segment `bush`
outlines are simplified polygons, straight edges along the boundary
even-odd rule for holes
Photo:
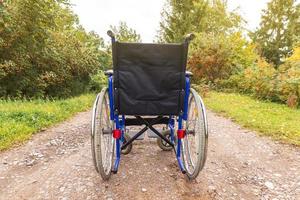
[[[277,90],[278,94],[277,95],[280,100],[287,103],[290,107],[297,107],[300,101],[300,58],[297,62],[297,60],[289,60],[279,68],[279,74],[277,78]]]
[[[17,0],[13,1],[6,1],[0,4],[0,97],[43,97],[47,96],[56,97],[65,97],[77,95],[86,91],[92,75],[96,73],[99,69],[103,69],[106,61],[107,63],[108,54],[103,50],[104,44],[103,40],[93,32],[87,33],[79,24],[77,16],[72,13],[67,0],[63,1],[46,0],[42,1],[28,0]]]
[[[107,86],[107,77],[102,70],[99,70],[98,73],[97,73],[91,77],[91,80],[89,84],[89,90],[92,91],[96,92],[100,92],[102,88],[103,87]]]
[[[256,56],[253,45],[247,43],[247,41],[240,35],[242,34],[238,32],[229,36],[218,34],[220,35],[208,34],[198,34],[195,40],[191,46],[191,57],[188,62],[188,67],[195,75],[196,79],[204,80],[211,83],[219,84],[219,82],[228,78],[232,75],[237,73],[247,66],[252,65],[255,61]]]
[[[275,83],[276,71],[273,66],[269,64],[264,60],[259,58],[257,63],[256,63],[251,66],[246,68],[239,73],[231,76],[229,79],[223,82],[223,86],[230,86],[233,88],[235,88],[240,91],[246,93],[251,93],[255,95],[256,97],[268,99],[272,100],[276,100],[275,87]]]
[[[255,64],[244,69],[238,73],[233,75],[228,79],[221,82],[222,87],[233,90],[238,90],[239,92],[248,93],[252,94],[257,97],[274,101],[278,101],[286,103],[291,107],[297,107],[300,101],[300,65],[299,50],[295,49],[294,53],[291,57],[287,59],[285,64],[283,64],[276,70],[273,65],[269,64],[264,59],[259,58]]]

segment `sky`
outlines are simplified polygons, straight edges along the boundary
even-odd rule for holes
[[[159,27],[160,18],[160,13],[163,7],[165,0],[71,0],[74,12],[78,15],[81,23],[87,31],[95,31],[108,42],[109,38],[105,35],[110,25],[118,25],[120,21],[126,21],[129,27],[133,28],[141,35],[143,42],[152,42],[157,34]],[[260,21],[261,11],[267,7],[267,3],[271,0],[228,0],[228,6],[229,10],[239,9],[238,11],[248,23],[246,28],[253,31],[258,26]]]

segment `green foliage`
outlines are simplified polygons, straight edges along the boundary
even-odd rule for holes
[[[260,59],[253,65],[246,68],[238,73],[231,76],[228,80],[224,81],[222,86],[226,88],[236,89],[241,92],[251,94],[262,99],[266,99],[285,103],[291,107],[297,107],[300,102],[300,59],[293,55],[291,58],[287,59],[287,63],[280,65],[279,69],[275,69],[272,65],[261,59]],[[294,51],[297,53],[298,49]]]
[[[255,63],[256,55],[253,44],[249,44],[242,35],[241,28],[243,20],[240,15],[235,12],[229,12],[227,9],[227,2],[219,0],[168,0],[166,5],[162,13],[162,20],[160,24],[160,34],[158,38],[160,42],[181,42],[185,34],[192,32],[197,33],[196,38],[190,47],[190,57],[188,63],[188,68],[195,74],[194,78],[198,81],[216,84],[225,80],[233,74],[237,73],[247,66]]]
[[[181,42],[184,36],[185,35],[190,32],[194,29],[202,29],[202,23],[204,16],[206,13],[206,8],[208,5],[208,1],[200,1],[196,4],[193,0],[178,0],[180,1],[172,0],[168,0],[163,10],[162,15],[162,20],[160,24],[160,31],[159,40],[166,42]],[[198,22],[196,24],[195,21],[197,17]]]
[[[280,100],[287,103],[290,107],[297,107],[300,103],[300,58],[299,49],[295,49],[295,55],[291,56],[287,61],[285,64],[280,66],[278,71],[279,71],[277,78],[277,95]]]
[[[236,12],[227,12],[227,5],[226,1],[218,0],[168,0],[163,10],[162,15],[162,19],[160,25],[160,29],[158,39],[161,42],[182,42],[184,36],[189,33],[193,32],[202,33],[212,33],[216,34],[223,33],[231,33],[240,28],[242,20],[240,16]]]
[[[207,98],[205,98],[205,102],[208,108],[214,111],[222,113],[224,115],[229,117],[238,123],[247,128],[257,131],[262,135],[269,136],[277,140],[281,140],[293,144],[300,145],[300,125],[299,121],[300,117],[300,110],[294,110],[283,105],[278,104],[269,102],[261,101],[251,98],[251,97],[233,93],[210,92]]]
[[[240,32],[237,32],[230,35],[220,34],[205,34],[207,33],[197,34],[197,35],[191,46],[191,55],[188,63],[188,67],[195,75],[196,79],[200,79],[212,83],[218,83],[223,80],[228,78],[233,74],[237,73],[242,70],[247,66],[251,65],[255,62],[256,56],[255,50],[253,45],[248,43],[242,36]]]
[[[85,94],[78,97],[62,100],[35,100],[31,101],[19,100],[14,101],[8,100],[0,100],[0,150],[6,149],[10,147],[11,145],[22,142],[30,138],[33,134],[41,129],[62,121],[70,117],[76,113],[82,111],[89,109],[96,95],[89,94]]]
[[[121,21],[118,26],[110,26],[111,29],[116,36],[116,39],[121,42],[141,42],[141,36],[133,29],[127,26],[126,22]]]
[[[248,67],[242,70],[238,73],[233,75],[227,80],[223,83],[226,88],[238,88],[238,90],[244,93],[248,93],[253,94],[257,97],[271,100],[275,100],[276,99],[275,90],[275,78],[277,73],[273,66],[266,62],[266,61],[259,58],[258,62],[254,63]]]
[[[5,1],[0,7],[0,96],[5,97],[20,97],[24,96],[31,97],[41,97],[45,96],[64,97],[80,94],[85,91],[90,80],[90,76],[96,72],[99,68],[105,68],[101,65],[108,55],[103,51],[104,45],[103,40],[93,32],[87,33],[79,24],[77,16],[74,15],[70,9],[67,0],[62,1],[48,0],[41,1],[31,0],[16,0],[14,1]]]
[[[299,90],[299,62],[300,50],[296,48],[292,57],[287,59],[286,63],[277,69],[279,64],[285,59],[293,53],[292,48],[299,43],[300,34],[300,5],[296,5],[294,0],[282,1],[284,0],[272,0],[268,5],[268,9],[263,11],[261,26],[252,36],[253,41],[250,42],[242,36],[241,26],[244,20],[236,13],[227,11],[227,2],[219,0],[168,0],[166,5],[162,13],[162,20],[160,24],[160,34],[158,38],[160,42],[181,42],[185,34],[192,32],[196,32],[196,38],[190,46],[190,55],[188,63],[188,67],[194,74],[194,80],[199,83],[205,83],[218,89],[237,91],[250,94],[261,99],[266,99],[279,102],[284,102],[293,107],[297,107],[300,101]],[[257,53],[261,53],[266,59],[260,57]]]
[[[107,77],[104,73],[103,70],[97,70],[99,71],[95,74],[91,76],[91,80],[89,84],[89,91],[100,92],[103,87],[107,86],[108,82]]]
[[[300,4],[296,5],[295,0],[273,0],[268,3],[268,8],[263,11],[260,27],[253,35],[253,39],[256,43],[260,45],[261,53],[268,61],[273,63],[278,67],[284,60],[288,56],[292,55],[292,50],[294,46],[297,41],[299,42],[300,34]]]

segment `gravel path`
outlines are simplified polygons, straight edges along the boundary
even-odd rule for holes
[[[93,167],[90,149],[90,112],[83,112],[66,122],[35,135],[32,140],[23,145],[4,152],[0,153],[0,199],[111,199],[254,199],[300,199],[300,148],[275,142],[267,138],[258,137],[255,133],[242,128],[227,119],[220,117],[213,113],[209,112],[208,117],[210,128],[208,160],[204,169],[196,180],[191,182],[187,180],[179,172],[173,152],[165,152],[161,151],[154,140],[137,141],[133,146],[133,150],[129,155],[123,156],[118,174],[113,176],[108,182],[103,182]]]

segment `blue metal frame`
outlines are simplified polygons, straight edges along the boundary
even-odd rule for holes
[[[181,171],[185,173],[185,168],[182,161],[181,156],[181,145],[182,139],[178,138],[177,145],[176,155],[178,163],[179,166]],[[178,130],[181,130],[182,128],[182,126],[183,118],[181,114],[178,118]]]
[[[125,117],[123,114],[120,122],[120,123],[122,135],[121,134],[121,139],[122,143],[124,143],[125,137],[126,136],[124,136],[126,131],[125,128]]]
[[[185,87],[185,93],[184,102],[184,106],[183,119],[186,120],[187,120],[188,114],[188,108],[190,89],[190,80],[189,76],[186,76],[185,79],[186,84]]]
[[[113,77],[111,74],[108,79],[108,84],[109,98],[110,114],[110,119],[113,120],[114,120],[114,105],[113,101],[114,103],[113,94]]]
[[[169,121],[168,127],[170,128],[171,136],[171,140],[173,143],[174,145],[175,143],[175,138],[174,133],[175,125],[175,121],[173,116],[169,116],[170,120]]]
[[[182,127],[183,120],[187,120],[188,116],[188,108],[190,89],[190,77],[186,75],[185,80],[186,82],[185,86],[185,90],[184,105],[183,114],[178,117],[178,130],[180,130],[184,127]],[[181,148],[182,139],[178,138],[177,145],[176,155],[178,163],[179,166],[181,171],[184,173],[186,172],[185,169],[184,165],[182,161],[181,154],[182,149]]]
[[[115,172],[117,172],[119,166],[120,160],[121,150],[121,146],[124,140],[125,126],[125,118],[123,115],[120,119],[118,114],[114,112],[114,106],[113,87],[113,77],[111,74],[108,79],[108,85],[109,97],[110,115],[110,119],[114,121],[115,127],[113,128],[118,129],[122,130],[121,131],[121,138],[116,139],[116,159],[114,163],[114,167],[112,171]]]
[[[114,121],[115,127],[115,129],[120,129],[122,133],[120,138],[115,140],[116,144],[116,158],[114,164],[113,170],[112,171],[116,173],[118,171],[119,163],[120,163],[121,147],[124,141],[125,127],[125,117],[123,114],[120,118],[118,114],[114,112],[114,107],[113,86],[113,77],[111,74],[108,79],[109,102],[110,108],[110,119]],[[178,130],[180,130],[184,127],[182,127],[183,120],[187,120],[188,114],[188,103],[190,91],[190,77],[186,75],[185,80],[185,88],[184,107],[183,112],[182,114],[178,116]],[[181,156],[181,151],[182,151],[181,147],[182,139],[177,138],[177,143],[176,156],[180,170],[184,173],[186,172],[185,169]],[[171,140],[175,145],[175,135],[174,137],[175,123],[174,116],[170,116],[170,118],[168,126],[170,128],[171,134]]]

